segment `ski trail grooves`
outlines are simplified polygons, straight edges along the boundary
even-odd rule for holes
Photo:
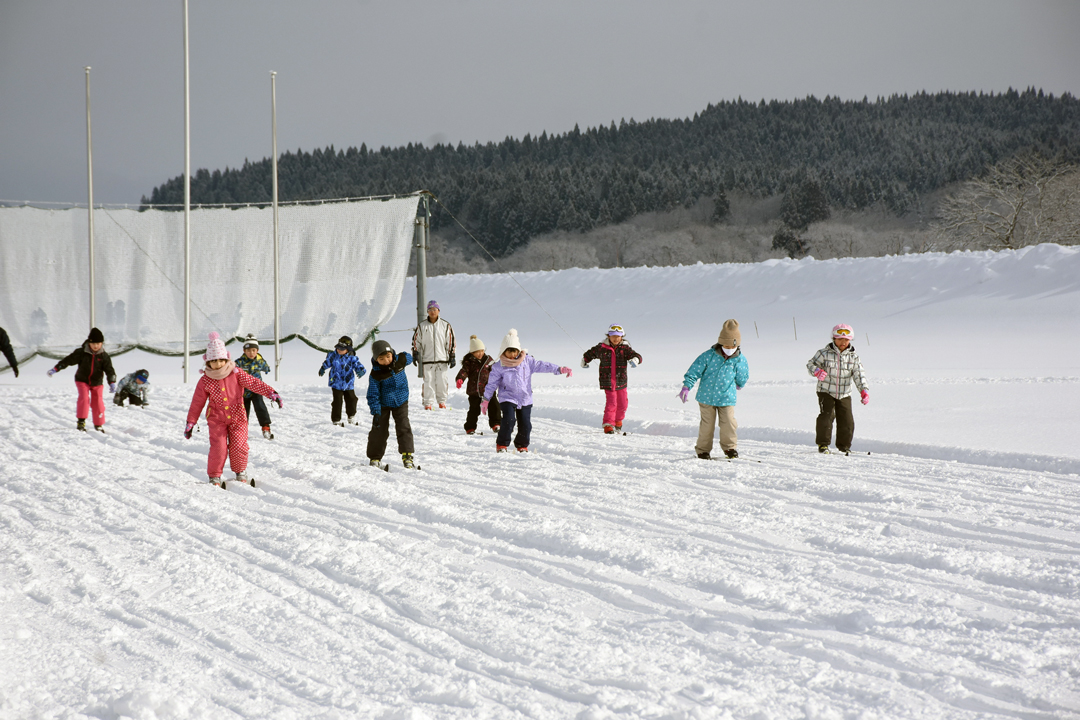
[[[182,388],[158,388],[150,410],[109,408],[108,436],[78,435],[59,400],[29,391],[0,415],[0,464],[10,470],[0,490],[0,599],[15,612],[0,624],[0,710],[112,715],[153,709],[160,717],[266,717],[386,715],[408,706],[434,717],[576,716],[681,717],[847,715],[872,707],[884,717],[1080,717],[1075,678],[1080,676],[1080,492],[1073,477],[890,456],[820,456],[810,447],[744,441],[742,462],[697,462],[689,438],[646,435],[606,437],[596,428],[538,417],[530,454],[494,454],[494,436],[464,436],[463,410],[412,412],[421,471],[407,471],[388,450],[389,474],[366,466],[367,414],[359,428],[331,428],[325,389],[285,391],[286,409],[274,413],[275,441],[250,436],[254,489],[237,484],[224,492],[205,483],[206,433],[184,442],[179,424],[189,399]],[[46,454],[37,450],[41,432],[62,438]],[[53,673],[80,681],[34,684]]]

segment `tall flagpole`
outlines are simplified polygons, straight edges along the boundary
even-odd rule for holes
[[[191,282],[190,259],[191,243],[190,220],[190,105],[189,82],[189,43],[188,20],[188,0],[183,0],[184,81],[184,150],[185,154],[184,167],[184,244],[185,273],[184,306],[184,383],[189,382],[190,346],[190,302]]]
[[[272,132],[272,184],[273,206],[273,252],[274,274],[274,312],[275,382],[279,380],[280,350],[280,333],[279,246],[278,199],[278,168],[276,108],[276,72],[271,71]]]
[[[93,203],[92,139],[91,126],[90,75],[91,67],[87,65],[85,69],[86,85],[86,108],[87,142],[88,194],[88,228],[89,250],[89,313],[90,327],[96,327],[95,276],[94,216]]]

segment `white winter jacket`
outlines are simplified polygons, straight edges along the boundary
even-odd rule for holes
[[[414,355],[423,363],[449,362],[450,356],[456,353],[456,345],[452,327],[447,321],[440,317],[433,323],[426,319],[421,322],[414,333],[413,340]]]
[[[849,345],[847,349],[841,353],[831,341],[827,346],[818,351],[807,364],[808,371],[812,376],[816,368],[824,369],[828,375],[825,381],[818,380],[817,392],[826,393],[837,399],[843,399],[851,394],[852,381],[860,391],[868,390],[862,363],[853,346]]]

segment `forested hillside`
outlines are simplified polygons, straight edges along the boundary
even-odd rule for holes
[[[1058,97],[1031,89],[1000,94],[950,93],[903,95],[860,101],[809,98],[794,101],[720,102],[689,119],[624,121],[600,127],[485,144],[425,147],[419,144],[373,150],[366,146],[283,153],[278,162],[281,201],[405,193],[427,188],[500,257],[524,244],[529,238],[556,230],[586,230],[627,220],[637,214],[691,206],[703,197],[716,199],[716,220],[726,211],[726,192],[735,191],[759,197],[822,191],[829,206],[854,210],[876,206],[901,215],[921,196],[949,184],[979,175],[989,166],[1026,149],[1073,164],[1080,160],[1080,101],[1068,94]],[[192,203],[265,203],[271,199],[271,161],[267,158],[235,169],[197,171],[192,177]],[[156,187],[143,204],[182,203],[182,176]],[[453,221],[436,206],[435,230]]]

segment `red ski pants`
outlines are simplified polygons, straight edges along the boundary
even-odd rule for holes
[[[628,405],[627,388],[619,390],[605,390],[606,400],[605,408],[603,418],[603,425],[622,425]]]
[[[77,408],[77,418],[84,419],[88,418],[88,413],[92,410],[92,421],[95,426],[103,426],[105,422],[105,407],[103,397],[104,385],[92,386],[83,382],[76,381],[78,393]]]
[[[210,441],[210,448],[208,458],[207,471],[208,477],[221,477],[227,456],[229,460],[231,469],[235,473],[241,473],[246,470],[249,450],[248,441],[248,429],[247,418],[241,421],[228,424],[208,422]]]

